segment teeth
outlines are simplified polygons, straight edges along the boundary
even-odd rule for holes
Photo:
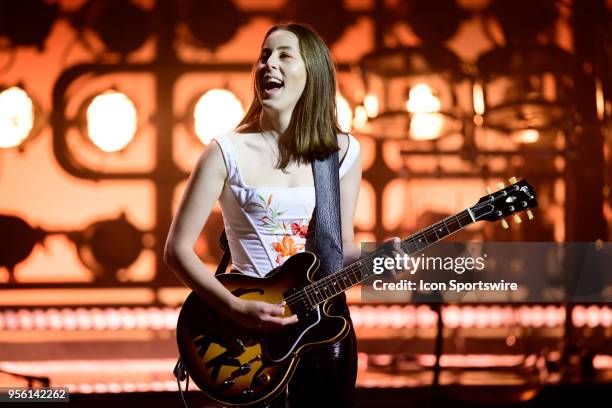
[[[275,83],[282,84],[282,81],[280,79],[274,78],[268,78],[266,82],[267,83]]]

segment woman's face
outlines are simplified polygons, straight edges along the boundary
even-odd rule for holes
[[[273,110],[279,112],[291,112],[301,96],[305,87],[307,75],[304,61],[301,56],[298,37],[294,33],[284,30],[277,30],[270,34],[264,42],[259,60],[256,66],[256,88],[259,100],[265,110]]]

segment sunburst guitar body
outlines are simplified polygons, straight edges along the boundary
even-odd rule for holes
[[[299,321],[280,331],[266,332],[246,330],[212,308],[199,296],[193,292],[187,298],[180,312],[177,328],[177,341],[182,361],[194,382],[211,398],[228,405],[252,405],[273,397],[284,389],[297,365],[300,356],[308,349],[341,341],[349,330],[349,323],[344,317],[330,315],[331,299],[313,307],[306,296],[297,291],[292,295],[293,288],[302,288],[315,281],[318,261],[314,253],[304,252],[291,257],[280,267],[264,278],[256,278],[236,273],[221,274],[218,278],[222,284],[235,295],[243,299],[263,301],[274,304],[288,299],[285,315],[298,314]]]

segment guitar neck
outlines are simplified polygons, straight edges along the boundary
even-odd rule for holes
[[[373,276],[373,263],[374,258],[385,255],[386,249],[382,247],[333,273],[305,287],[304,290],[313,306],[324,302]],[[466,209],[458,214],[448,217],[410,236],[401,242],[401,246],[404,252],[410,256],[459,231],[475,222],[474,216],[470,209]]]

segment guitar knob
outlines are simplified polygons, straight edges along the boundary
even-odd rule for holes
[[[503,189],[505,187],[504,183],[501,182],[497,184],[497,187],[501,189]]]
[[[257,377],[257,382],[261,384],[265,384],[269,383],[271,379],[270,375],[266,373],[263,373]]]
[[[501,222],[501,224],[504,229],[508,229],[509,227],[509,226],[508,222],[504,219],[502,219]]]
[[[513,176],[514,177],[509,178],[509,182],[512,184],[515,184],[517,182],[517,178]]]
[[[258,354],[248,362],[249,364],[257,361],[261,361],[262,359],[262,358],[261,354]]]
[[[526,212],[530,221],[531,220],[534,218],[533,212],[532,214],[531,210],[527,210]]]
[[[491,188],[490,187],[486,187],[486,190],[488,194],[492,194],[493,192]]]
[[[515,214],[513,218],[514,222],[518,224],[520,224],[522,221],[520,217],[519,216]]]

